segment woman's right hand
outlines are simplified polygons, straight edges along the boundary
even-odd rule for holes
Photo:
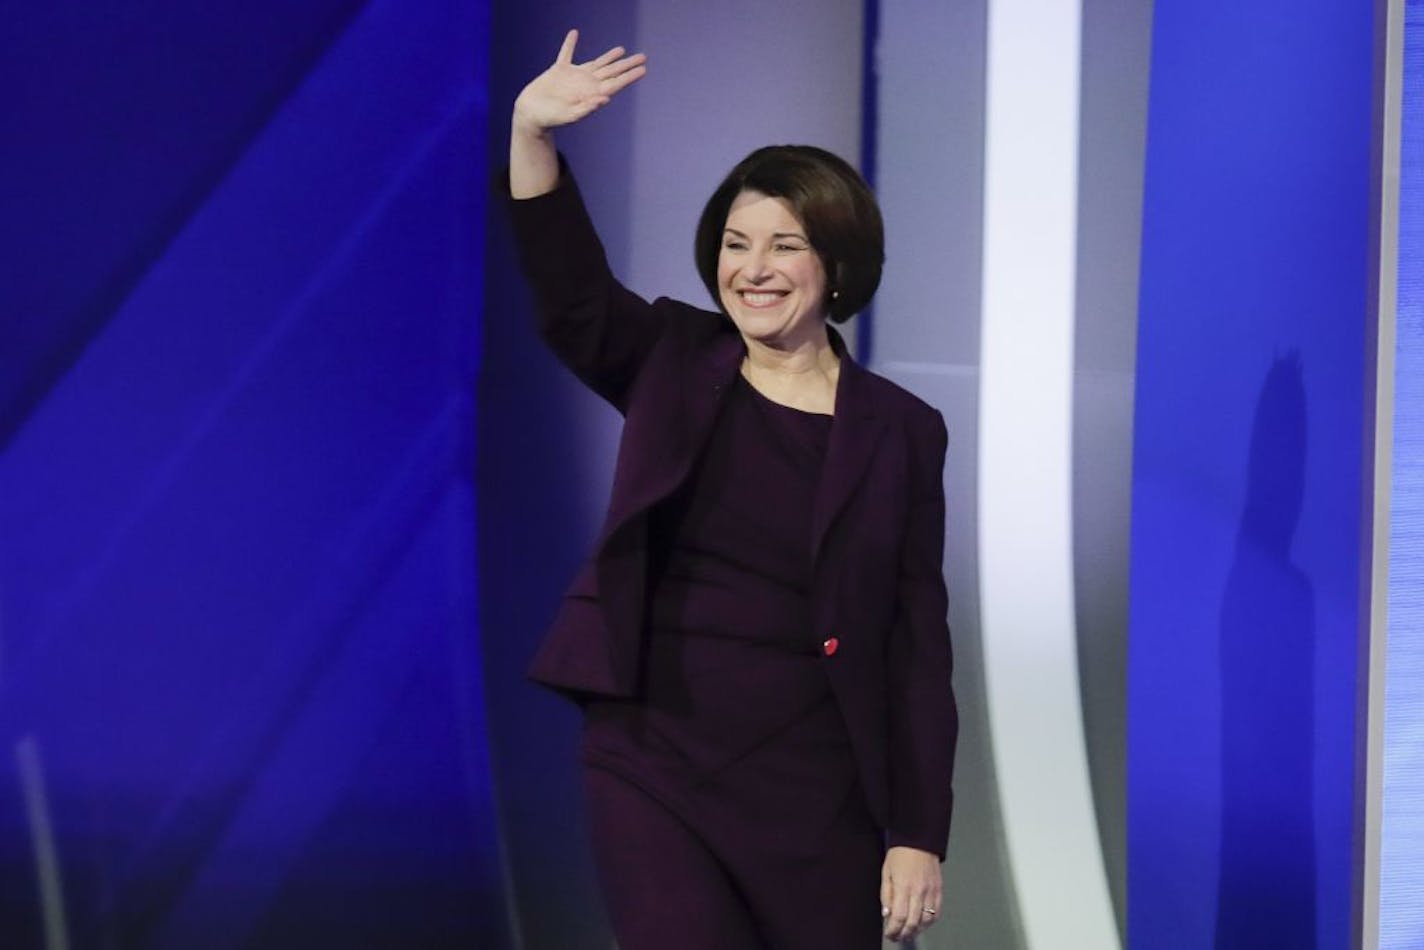
[[[623,46],[611,48],[595,59],[581,64],[572,62],[579,31],[571,30],[566,36],[555,62],[522,90],[515,102],[513,120],[517,132],[539,135],[550,129],[575,122],[611,101],[611,97],[646,74],[646,56],[642,53],[626,56]]]
[[[572,29],[566,36],[555,62],[526,86],[517,97],[513,112],[510,157],[510,193],[514,199],[526,199],[552,191],[558,184],[558,158],[549,130],[575,122],[611,101],[611,97],[646,74],[646,58],[642,53],[626,57],[624,47],[614,47],[595,59],[582,64],[574,64],[573,55],[579,33]]]

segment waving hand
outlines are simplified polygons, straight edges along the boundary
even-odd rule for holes
[[[571,30],[566,36],[555,62],[526,86],[516,100],[514,120],[532,130],[545,130],[575,122],[609,102],[613,96],[646,73],[646,57],[641,53],[627,56],[622,46],[613,47],[591,61],[575,65],[573,58],[578,36],[578,30]]]
[[[551,133],[554,128],[576,122],[605,105],[620,91],[646,74],[646,57],[641,53],[628,56],[622,46],[611,48],[593,60],[578,65],[572,60],[579,33],[572,29],[566,36],[554,63],[525,86],[515,101],[512,120],[510,163],[510,191],[515,199],[534,197],[554,189],[558,180],[558,161]]]

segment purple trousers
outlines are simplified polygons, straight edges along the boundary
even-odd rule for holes
[[[813,842],[789,828],[783,829],[733,820],[735,811],[724,811],[714,789],[707,789],[707,814],[693,826],[627,778],[591,764],[584,770],[593,849],[604,896],[620,950],[875,950],[881,946],[879,887],[884,842],[865,809],[858,785],[846,796],[833,823],[818,827]]]

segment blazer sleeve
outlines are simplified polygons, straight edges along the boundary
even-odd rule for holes
[[[559,184],[549,193],[528,199],[514,199],[509,196],[507,167],[496,179],[496,190],[501,193],[509,210],[520,268],[534,293],[538,333],[558,358],[584,383],[625,414],[630,387],[667,323],[666,312],[623,287],[612,275],[602,245],[588,215],[578,187],[561,154]]]
[[[958,728],[957,711],[951,685],[952,657],[947,615],[948,599],[943,574],[945,515],[943,472],[948,437],[941,414],[934,411],[913,442],[912,502],[899,571],[897,619],[888,645],[890,814],[886,840],[890,846],[910,846],[945,857],[953,801],[952,778]]]

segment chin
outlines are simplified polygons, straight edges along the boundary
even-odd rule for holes
[[[740,315],[732,319],[734,323],[743,335],[760,341],[767,342],[775,340],[785,335],[788,328],[787,324],[784,320],[767,318],[759,315],[749,317]]]

